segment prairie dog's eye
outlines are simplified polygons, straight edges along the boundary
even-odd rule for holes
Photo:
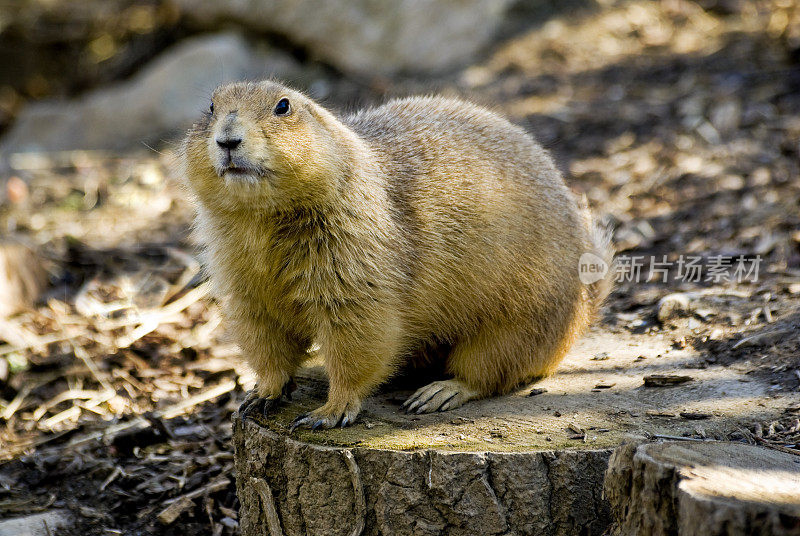
[[[214,112],[214,106],[213,101],[210,105],[209,109],[209,113],[213,114]]]
[[[288,98],[283,98],[279,100],[274,109],[274,114],[280,116],[284,116],[290,114],[291,108]]]

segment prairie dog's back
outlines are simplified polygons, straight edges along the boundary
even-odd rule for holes
[[[523,313],[539,308],[539,300],[563,301],[567,309],[580,299],[581,286],[577,278],[578,259],[588,246],[585,225],[576,209],[575,201],[546,152],[519,127],[487,110],[461,100],[438,97],[419,97],[396,100],[345,119],[345,123],[369,143],[384,165],[386,185],[412,247],[415,278],[409,303],[409,315],[421,329],[430,329],[430,323],[449,324],[454,330],[478,321],[477,312],[486,320]],[[576,267],[574,273],[564,274],[564,266]]]

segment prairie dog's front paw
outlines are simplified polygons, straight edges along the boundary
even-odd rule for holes
[[[299,427],[307,427],[312,430],[333,428],[339,426],[343,428],[353,423],[356,419],[360,411],[361,405],[360,401],[355,401],[343,404],[329,402],[323,406],[313,411],[299,415],[293,422],[290,429],[290,433]]]
[[[291,400],[291,393],[296,389],[296,385],[293,379],[284,384],[278,396],[268,394],[262,394],[262,390],[258,386],[254,389],[248,392],[244,400],[239,408],[239,414],[242,420],[246,420],[254,415],[258,414],[265,417],[271,413],[277,408],[284,397],[288,400]]]
[[[288,400],[291,400],[291,393],[298,388],[294,378],[290,378],[278,390],[260,382],[259,382],[251,393],[255,392],[259,398],[274,399],[279,399],[284,397]]]

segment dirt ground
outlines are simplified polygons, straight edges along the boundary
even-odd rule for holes
[[[439,448],[492,450],[517,441],[518,448],[575,448],[612,443],[626,435],[672,435],[751,442],[800,452],[800,11],[793,1],[717,2],[637,1],[508,28],[494,48],[464,71],[434,80],[350,80],[360,98],[329,102],[333,108],[348,109],[396,94],[437,91],[465,95],[501,111],[531,131],[554,154],[571,187],[612,225],[622,268],[635,257],[643,263],[639,277],[624,271],[599,322],[571,353],[561,373],[507,398],[476,403],[448,417],[398,418],[411,431],[437,419],[465,419],[458,433],[437,438]],[[225,336],[217,305],[208,299],[188,232],[191,211],[172,172],[168,148],[165,153],[39,155],[15,158],[0,216],[4,230],[39,250],[53,283],[44,302],[0,326],[0,520],[61,507],[73,512],[73,534],[233,534],[238,526],[229,420],[253,379],[235,360],[236,349]],[[471,426],[486,415],[511,408],[526,421],[524,432]],[[363,418],[343,441],[363,441],[382,424],[367,410]],[[644,387],[644,377],[654,374],[689,376],[692,380],[672,387]],[[727,280],[709,267],[718,265],[731,277],[738,261],[758,266],[757,277]],[[387,403],[387,415],[409,390],[405,384],[374,399]],[[692,257],[704,270],[697,282],[679,271],[679,263]],[[416,448],[421,444],[407,438],[389,447]],[[546,391],[528,398],[532,388]]]

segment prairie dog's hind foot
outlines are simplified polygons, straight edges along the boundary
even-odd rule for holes
[[[480,398],[480,393],[469,387],[463,382],[457,379],[446,380],[433,382],[417,390],[400,408],[407,413],[421,414],[458,408],[469,400]]]
[[[266,417],[275,410],[283,399],[291,400],[291,394],[297,387],[294,380],[290,380],[282,388],[281,393],[278,397],[260,396],[258,386],[247,393],[244,400],[240,406],[238,412],[242,421],[257,414]]]

